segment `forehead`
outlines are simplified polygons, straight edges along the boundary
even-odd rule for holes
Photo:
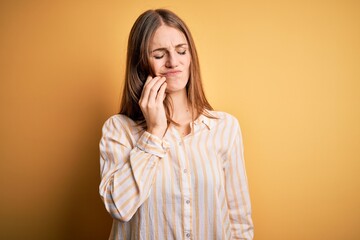
[[[150,42],[150,48],[152,49],[161,47],[162,48],[169,48],[174,47],[180,44],[188,44],[188,43],[185,36],[182,32],[175,28],[164,25],[161,25],[155,32],[153,37]]]

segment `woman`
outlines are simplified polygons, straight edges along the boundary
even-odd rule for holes
[[[243,159],[243,147],[241,133],[237,120],[229,114],[213,111],[204,94],[202,86],[198,58],[192,37],[185,23],[178,16],[167,10],[160,9],[145,11],[136,21],[130,33],[128,44],[125,85],[119,114],[113,116],[106,121],[103,128],[103,134],[100,144],[101,181],[99,191],[107,210],[114,219],[110,239],[253,239],[253,234],[250,201]]]

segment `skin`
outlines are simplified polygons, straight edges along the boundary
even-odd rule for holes
[[[180,124],[178,129],[184,136],[190,132],[190,124],[191,118],[189,112],[186,89],[186,85],[189,79],[189,75],[191,58],[188,48],[188,43],[184,34],[176,29],[162,24],[156,31],[150,43],[150,55],[149,62],[155,76],[149,76],[144,86],[142,94],[140,98],[139,103],[147,124],[147,131],[161,138],[163,137],[167,128],[167,121],[163,102],[167,94],[171,96],[174,105],[173,120]]]

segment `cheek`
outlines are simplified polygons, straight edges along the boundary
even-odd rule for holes
[[[161,64],[158,62],[151,62],[150,65],[152,71],[155,75],[159,73],[161,68]]]

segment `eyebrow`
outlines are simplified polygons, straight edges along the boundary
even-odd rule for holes
[[[151,51],[152,53],[158,51],[167,51],[167,48],[158,48],[156,49],[155,49]],[[185,43],[182,43],[177,45],[176,44],[175,48],[183,47],[189,45]]]

